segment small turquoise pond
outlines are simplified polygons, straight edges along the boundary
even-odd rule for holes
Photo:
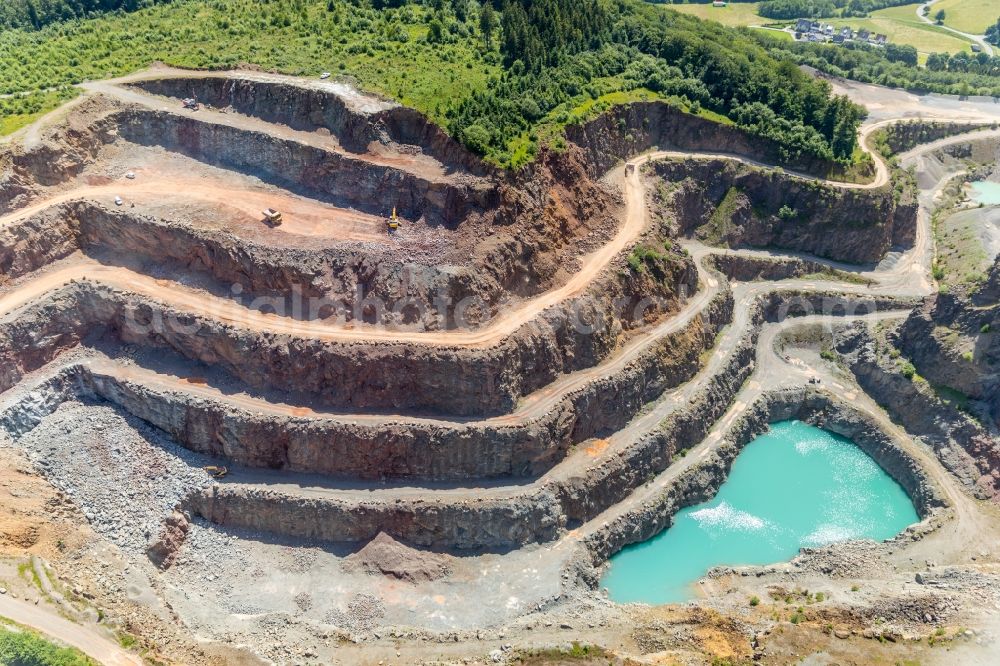
[[[686,601],[694,596],[694,582],[712,567],[722,565],[763,565],[792,559],[803,546],[820,546],[843,540],[865,538],[880,540],[892,537],[920,519],[904,489],[850,440],[796,420],[773,424],[769,432],[749,443],[735,460],[729,477],[713,500],[680,511],[671,527],[645,542],[628,547],[613,557],[603,581],[613,601],[657,604]]]
[[[1000,183],[987,181],[971,182],[971,188],[970,199],[977,203],[981,203],[985,205],[1000,205]]]

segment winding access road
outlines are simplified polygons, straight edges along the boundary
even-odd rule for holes
[[[916,7],[916,15],[922,22],[948,31],[971,41],[979,45],[982,50],[988,55],[992,56],[994,53],[992,45],[985,41],[985,35],[976,35],[960,31],[945,24],[939,25],[925,14],[925,8],[928,12],[936,0],[930,0]]]
[[[640,173],[640,165],[653,160],[667,158],[725,159],[763,168],[769,165],[737,155],[709,152],[654,151],[628,161],[632,169],[621,166],[610,176],[622,184],[626,202],[624,219],[610,242],[581,258],[580,269],[559,287],[519,302],[479,328],[438,331],[411,330],[404,327],[387,328],[355,323],[346,324],[329,321],[306,321],[260,313],[233,302],[170,282],[158,281],[122,267],[101,265],[85,259],[47,275],[43,273],[19,289],[31,297],[9,294],[13,301],[28,302],[72,279],[93,279],[112,286],[130,290],[190,312],[247,328],[332,341],[357,342],[393,341],[452,347],[487,347],[497,344],[547,309],[584,294],[595,278],[608,268],[614,259],[633,245],[648,227],[648,216]],[[252,211],[264,205],[249,190],[234,198],[232,191],[191,183],[166,181],[128,185],[137,193],[153,196],[167,192],[189,194],[193,199]],[[15,223],[52,205],[89,197],[111,197],[117,186],[102,185],[77,187],[0,218],[0,226]],[[842,183],[792,171],[785,172],[793,177],[849,189],[869,189],[884,186],[890,177],[887,166],[866,144],[873,127],[861,131],[862,148],[873,157],[877,176],[869,183]],[[118,97],[127,102],[162,107],[163,99],[105,82],[87,85],[91,91]],[[219,114],[227,124],[260,130],[279,131],[273,124],[236,114]],[[305,211],[310,216],[322,216],[327,207]],[[288,130],[297,135],[308,135],[311,141],[317,140],[315,134]],[[243,203],[233,204],[234,199],[244,199]]]
[[[110,639],[89,628],[70,621],[40,606],[12,598],[8,595],[0,595],[0,616],[6,617],[79,650],[104,666],[142,666],[145,662],[137,655],[127,652]]]

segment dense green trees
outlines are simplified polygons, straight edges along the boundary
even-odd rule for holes
[[[986,29],[985,38],[989,43],[1000,46],[1000,19],[999,17],[995,24],[991,25]]]
[[[1000,97],[1000,56],[990,56],[984,53],[930,54],[924,68],[913,66],[913,54],[902,50],[878,49],[856,43],[836,46],[806,44],[775,40],[765,35],[757,35],[773,54],[789,56],[801,63],[831,74],[870,83],[919,91],[961,95],[978,95]]]
[[[37,29],[49,24],[99,13],[119,10],[132,11],[160,2],[166,2],[170,0],[4,0],[0,5],[0,28],[28,28]]]
[[[759,5],[757,12],[762,16],[778,19],[849,17],[857,17],[866,16],[873,11],[889,7],[908,4],[914,0],[766,0]]]
[[[59,647],[49,642],[29,629],[21,627],[12,628],[5,624],[0,624],[0,664],[7,666],[96,666],[96,662],[90,659],[75,649]]]
[[[556,65],[566,57],[585,50],[596,48],[609,39],[609,18],[598,0],[504,0],[502,15],[503,40],[501,47],[505,65],[509,66],[519,60],[527,71],[537,72],[546,66]]]
[[[502,53],[507,70],[493,85],[468,97],[451,116],[450,131],[481,151],[484,143],[503,161],[511,157],[504,152],[515,138],[530,131],[538,119],[556,113],[552,120],[558,123],[565,113],[556,110],[577,98],[596,98],[613,90],[644,88],[729,117],[747,130],[778,142],[790,158],[809,157],[847,161],[853,156],[855,134],[862,112],[845,100],[831,99],[827,84],[812,79],[789,62],[778,62],[744,33],[625,0],[607,3],[551,0],[529,3],[524,0],[512,0],[504,6]]]
[[[186,67],[225,68],[248,62],[296,75],[332,71],[354,77],[361,87],[391,96],[428,114],[474,150],[503,165],[523,163],[545,141],[559,142],[562,127],[600,109],[646,96],[666,98],[693,112],[741,125],[749,131],[776,140],[790,158],[850,159],[860,111],[845,101],[832,99],[827,85],[804,74],[787,59],[799,55],[764,49],[751,31],[731,29],[635,0],[494,0],[495,4],[473,0],[172,0],[135,13],[54,23],[37,30],[0,30],[0,93],[37,90],[134,71],[156,60]],[[66,0],[74,12],[111,6],[127,9],[138,4],[108,0]],[[14,0],[33,6],[47,0]]]

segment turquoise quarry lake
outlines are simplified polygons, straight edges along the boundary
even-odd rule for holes
[[[981,203],[985,205],[1000,205],[1000,183],[985,181],[977,181],[971,183],[971,188],[970,199],[977,203]]]
[[[914,505],[900,485],[850,440],[796,420],[773,424],[770,430],[749,443],[735,460],[729,477],[713,500],[679,511],[671,527],[645,542],[629,546],[613,557],[603,582],[614,602],[670,603],[685,601],[695,596],[694,583],[712,567],[722,565],[763,565],[792,559],[803,546],[815,547],[850,539],[888,539],[919,520]]]

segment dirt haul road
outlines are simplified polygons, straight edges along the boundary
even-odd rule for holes
[[[674,151],[656,151],[637,157],[611,174],[614,181],[622,182],[627,205],[624,221],[611,241],[595,251],[581,258],[581,268],[562,286],[521,302],[498,316],[488,324],[475,330],[421,331],[379,328],[361,325],[336,325],[332,322],[300,322],[252,312],[246,308],[172,285],[168,286],[122,268],[81,266],[82,273],[73,276],[68,272],[60,273],[64,279],[90,277],[118,285],[128,284],[147,295],[159,298],[174,297],[170,302],[194,311],[248,327],[328,340],[368,342],[377,341],[415,342],[435,346],[486,347],[497,343],[550,307],[583,294],[595,278],[610,265],[614,258],[634,244],[648,226],[648,215],[640,173],[641,165],[652,160],[671,157],[711,159],[728,159],[763,168],[769,166],[743,157],[720,153],[686,153]],[[192,192],[193,197],[222,205],[231,205],[232,191],[169,181],[163,183],[134,185],[136,193],[145,191],[150,195]],[[15,221],[53,204],[94,195],[110,195],[121,186],[82,187],[62,193],[54,200],[42,201],[0,219],[0,225]],[[861,135],[862,147],[872,156],[877,168],[876,178],[868,184],[842,183],[791,172],[793,177],[850,189],[877,188],[888,182],[888,170],[884,162],[865,145],[870,129],[866,128]],[[226,122],[255,124],[257,120],[225,113]],[[122,88],[102,83],[99,90],[108,94],[122,94]],[[146,98],[147,104],[159,99],[127,90],[127,98]],[[264,206],[267,202],[262,199],[248,206],[251,211]],[[48,284],[54,286],[58,278],[41,277]],[[26,285],[26,289],[38,294],[40,287]],[[357,232],[360,238],[369,230],[365,227]],[[309,211],[308,215],[322,215],[322,210]],[[294,229],[296,223],[290,220],[287,229]],[[355,221],[359,229],[362,221]]]
[[[0,298],[0,312],[11,312],[74,280],[90,279],[128,291],[136,292],[185,310],[241,326],[327,340],[410,340],[433,345],[465,344],[472,346],[490,344],[540,310],[536,299],[533,308],[524,307],[519,318],[496,323],[479,332],[455,331],[434,335],[390,330],[346,329],[321,322],[305,322],[249,310],[234,302],[118,267],[101,265],[86,259],[78,259],[75,263],[47,272]],[[615,357],[595,367],[566,375],[544,389],[527,396],[513,413],[495,418],[497,422],[513,422],[533,418],[543,414],[568,393],[595,378],[609,375],[632,360],[657,339],[682,327],[718,293],[719,285],[713,276],[702,269],[702,289],[673,317],[636,335]],[[863,274],[880,283],[873,291],[879,293],[922,295],[929,290],[928,232],[925,219],[919,231],[917,245],[888,271],[874,271]],[[638,176],[634,171],[626,180],[629,205],[629,218],[640,230],[645,224],[644,192]],[[215,389],[191,386],[181,379],[151,373],[143,378],[151,383],[212,393]],[[349,421],[373,423],[398,422],[402,417],[390,415],[339,415]],[[791,281],[782,282],[782,287],[815,291],[829,289],[812,281]],[[289,415],[302,415],[303,407],[273,405],[272,410]],[[714,251],[697,245],[688,245],[701,269],[701,258]],[[245,397],[243,407],[260,410],[269,403],[261,399]],[[865,294],[871,291],[852,284],[847,290]],[[738,251],[750,255],[760,255],[760,251]],[[641,159],[654,159],[663,153],[655,153]],[[619,235],[631,233],[626,225]],[[753,295],[767,291],[755,287]],[[739,303],[745,307],[746,298]]]
[[[129,104],[134,104],[148,109],[184,115],[196,112],[199,122],[223,125],[294,141],[323,150],[333,152],[352,160],[357,160],[384,167],[402,170],[419,176],[433,182],[453,182],[462,175],[451,173],[444,165],[432,157],[420,154],[413,155],[383,150],[376,143],[363,153],[351,152],[341,147],[335,136],[324,133],[296,130],[284,125],[268,122],[254,117],[205,108],[195,112],[183,111],[178,100],[147,94],[138,89],[123,87],[120,83],[140,81],[142,77],[85,83],[79,87],[92,93],[99,93]],[[242,72],[239,77],[267,81],[276,77],[249,76]],[[380,102],[372,102],[383,105],[372,110],[392,107]],[[190,78],[201,74],[187,72]],[[335,93],[343,98],[342,89]],[[302,85],[300,80],[293,85]]]
[[[27,626],[79,650],[104,666],[141,666],[145,663],[140,657],[125,651],[109,639],[102,636],[87,628],[69,621],[36,605],[13,599],[6,595],[0,595],[0,616],[9,618],[20,624]]]
[[[303,197],[262,188],[235,188],[229,184],[224,187],[207,184],[204,178],[188,179],[174,175],[159,175],[137,169],[134,180],[126,179],[112,184],[77,187],[32,204],[0,218],[0,226],[19,221],[57,205],[80,200],[95,200],[110,206],[119,195],[125,208],[133,204],[198,204],[208,209],[205,215],[211,215],[211,209],[234,212],[245,218],[247,224],[264,225],[262,211],[266,208],[276,208],[284,213],[284,222],[280,228],[281,232],[295,235],[328,238],[347,241],[386,241],[386,221],[382,218],[350,209],[339,208]]]
[[[709,361],[702,379],[715,372],[727,352],[748,326],[746,313],[752,297],[777,288],[798,288],[809,292],[836,291],[853,291],[860,294],[875,293],[927,293],[932,285],[926,275],[926,268],[929,264],[930,237],[927,216],[921,216],[917,245],[889,270],[867,272],[880,283],[870,291],[858,285],[841,285],[835,282],[818,283],[814,281],[796,280],[775,283],[741,284],[735,286],[736,320],[723,337]],[[54,289],[75,275],[88,275],[132,291],[150,288],[157,299],[166,301],[172,299],[187,306],[209,310],[216,306],[211,296],[192,290],[186,290],[172,282],[161,282],[115,267],[100,266],[86,260],[81,260],[71,265],[62,265],[0,298],[0,312],[9,312]],[[759,372],[746,384],[745,391],[737,396],[729,412],[719,421],[713,433],[688,456],[684,464],[693,464],[710,453],[720,434],[747,406],[754,395],[771,382],[788,379],[789,370],[767,354],[773,355],[767,336],[763,336],[758,346]],[[633,508],[652,495],[653,488],[661,488],[674,477],[675,471],[668,470],[646,488],[633,493],[625,502],[586,524],[555,547],[577,539],[590,530],[600,528],[616,509]],[[703,273],[704,289],[672,320],[642,333],[641,338],[648,341],[663,333],[661,326],[673,325],[703,307],[704,300],[719,286]],[[625,192],[629,207],[629,215],[619,234],[627,228],[637,204],[642,210],[637,235],[646,225],[642,186],[636,175],[635,181],[625,180]],[[687,398],[696,387],[705,385],[690,382],[691,390],[686,386],[664,395],[654,410],[664,408],[683,409]],[[962,511],[969,510],[969,516],[961,515],[958,524],[969,527],[958,532],[960,537],[971,536],[972,527],[978,527],[970,505],[957,500],[955,505]],[[360,333],[365,341],[372,340],[372,332],[318,325],[303,328],[304,335],[315,335],[324,328],[339,333]],[[253,324],[270,331],[275,327],[302,323],[282,318],[260,315]],[[384,339],[426,342],[429,334],[393,331]],[[630,346],[615,356],[614,363],[626,363],[640,352],[640,342],[629,342]],[[654,420],[651,416],[647,421],[633,423],[618,440],[626,447],[628,437],[651,425]],[[826,383],[849,400],[858,395],[853,387],[831,381]],[[588,454],[580,451],[562,470],[582,469]],[[713,251],[691,245],[700,268],[701,256]],[[939,466],[932,458],[928,458],[924,467],[932,470]],[[483,491],[464,489],[469,496],[480,497]],[[616,253],[604,255],[604,267],[613,259]],[[193,387],[179,381],[179,388],[190,392]],[[958,549],[967,540],[959,538],[953,548]],[[590,275],[598,274],[603,266],[594,266]],[[538,400],[539,410],[545,403],[540,392]],[[549,387],[546,392],[550,397],[557,388]],[[610,445],[604,455],[610,455],[615,447]],[[913,279],[915,273],[920,273],[920,281]],[[630,244],[626,242],[619,247],[624,250]],[[166,378],[165,383],[172,384],[174,379]],[[392,497],[400,497],[399,491],[394,491]],[[105,663],[136,663],[109,661]]]
[[[639,167],[643,163],[664,157],[693,156],[675,151],[660,151],[644,155],[629,162],[634,167],[629,174],[623,166],[619,169],[624,180],[627,204],[625,220],[612,241],[583,259],[581,270],[562,286],[521,303],[493,320],[490,324],[474,330],[460,329],[430,332],[381,327],[341,325],[331,321],[302,321],[251,310],[233,301],[217,297],[171,282],[155,279],[123,267],[102,265],[82,257],[72,264],[41,275],[0,298],[0,310],[8,312],[62,286],[71,280],[90,279],[150,297],[191,312],[248,328],[330,341],[357,342],[386,341],[419,343],[431,346],[486,347],[497,343],[537,316],[546,309],[583,293],[595,277],[608,266],[617,255],[634,243],[647,226],[648,218]],[[916,260],[926,253],[929,235],[921,229],[918,233],[919,247],[907,255],[913,271],[927,262]],[[0,226],[42,209],[52,202],[43,202],[0,219]],[[696,154],[695,157],[732,159],[749,164],[760,165],[754,161],[721,154]],[[82,193],[67,192],[59,197],[64,201],[78,198]],[[841,184],[830,181],[824,182],[845,187],[871,187],[876,185]],[[923,151],[911,151],[911,157]],[[879,158],[875,163],[884,165]]]

